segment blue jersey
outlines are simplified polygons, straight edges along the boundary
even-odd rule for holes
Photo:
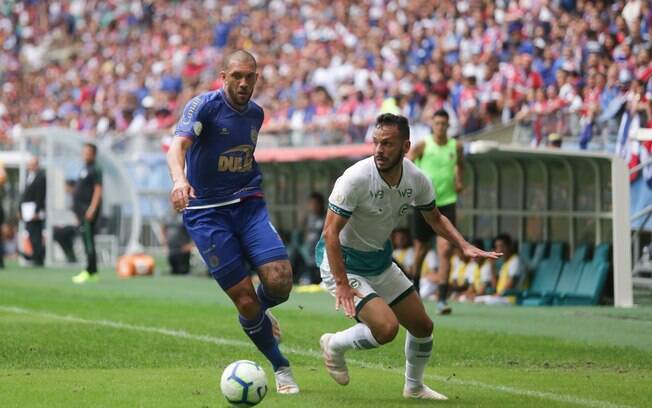
[[[197,197],[189,201],[189,209],[237,202],[246,197],[262,196],[262,174],[253,156],[259,131],[263,123],[264,115],[262,108],[250,100],[247,109],[241,113],[230,105],[225,96],[223,89],[202,94],[194,98],[185,106],[183,114],[175,130],[175,136],[192,138],[194,142],[186,154],[186,169],[188,181],[194,190]]]

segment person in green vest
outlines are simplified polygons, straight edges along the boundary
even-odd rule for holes
[[[449,139],[447,135],[449,124],[449,114],[442,109],[434,113],[432,124],[432,135],[415,145],[409,153],[408,157],[423,171],[433,184],[436,194],[436,203],[439,211],[455,225],[456,219],[456,205],[458,194],[463,188],[463,145],[454,139]],[[452,245],[442,237],[436,237],[436,247],[439,265],[435,278],[438,285],[438,299],[437,310],[439,314],[445,315],[451,313],[451,309],[447,303],[450,260],[452,253]],[[419,211],[415,211],[414,221],[415,255],[414,267],[411,272],[415,285],[419,286],[421,266],[427,253],[432,239],[435,234]]]

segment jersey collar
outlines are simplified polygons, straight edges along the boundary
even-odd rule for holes
[[[404,161],[401,162],[401,174],[398,182],[395,186],[391,186],[383,176],[376,166],[375,161],[373,161],[373,155],[372,157],[373,165],[378,175],[385,185],[386,185],[391,189],[395,189],[399,187],[402,181],[402,180],[404,173]]]

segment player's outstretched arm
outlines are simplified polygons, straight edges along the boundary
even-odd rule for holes
[[[431,210],[422,211],[422,214],[428,223],[438,235],[443,237],[461,249],[465,255],[471,258],[483,258],[496,259],[502,255],[502,253],[490,252],[483,251],[467,242],[447,218],[441,214],[436,207]]]
[[[340,232],[346,224],[348,219],[329,210],[327,213],[323,231],[327,256],[332,275],[336,284],[336,302],[335,307],[337,311],[342,306],[347,317],[354,318],[356,313],[354,302],[354,296],[362,297],[360,292],[350,287],[342,254],[341,245],[339,239]]]
[[[174,185],[171,194],[171,200],[174,210],[181,211],[187,207],[189,202],[190,197],[195,197],[194,190],[187,180],[185,172],[185,158],[186,152],[194,142],[190,137],[175,136],[167,153],[167,161],[170,175]]]

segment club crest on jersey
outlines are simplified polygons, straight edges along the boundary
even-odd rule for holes
[[[193,125],[193,130],[196,136],[198,136],[200,135],[203,128],[203,126],[201,122],[200,121],[196,121]]]
[[[250,134],[251,140],[254,145],[257,144],[258,136],[258,130],[254,128],[251,128],[251,130]]]

